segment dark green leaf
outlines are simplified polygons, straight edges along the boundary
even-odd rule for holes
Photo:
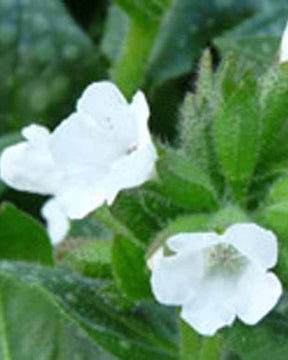
[[[100,349],[96,345],[81,328],[77,327],[56,303],[49,298],[48,293],[36,285],[32,286],[28,286],[18,280],[17,274],[10,276],[3,270],[5,266],[1,266],[0,285],[0,325],[1,331],[0,354],[1,360],[61,360],[74,359],[89,360],[93,359],[102,360],[113,360],[117,359],[105,353]]]
[[[90,41],[69,16],[61,1],[53,0],[42,2],[35,0],[20,1],[16,0],[6,0],[0,2],[0,38],[1,56],[0,60],[1,68],[0,80],[1,86],[0,91],[1,101],[0,110],[1,130],[15,130],[26,124],[34,121],[48,123],[54,125],[74,107],[75,99],[90,81],[103,76],[104,74],[97,50]]]
[[[114,273],[119,285],[126,295],[133,299],[141,299],[151,296],[149,280],[149,275],[146,267],[145,252],[142,248],[134,244],[127,238],[119,236],[116,236],[114,240],[112,255]]]
[[[17,263],[1,262],[0,267],[0,282],[5,286],[7,280],[15,289],[15,283],[21,282],[27,291],[31,291],[31,301],[22,307],[21,299],[16,293],[12,298],[15,302],[15,307],[12,311],[10,316],[17,316],[12,324],[16,324],[18,331],[20,331],[19,322],[28,310],[35,312],[35,318],[42,317],[49,318],[51,312],[45,307],[43,316],[41,308],[36,312],[33,306],[35,302],[44,303],[55,307],[58,311],[59,321],[64,317],[78,328],[84,330],[97,343],[109,352],[116,355],[117,359],[130,360],[177,360],[174,333],[175,329],[174,318],[167,309],[153,303],[143,303],[136,305],[124,299],[119,292],[115,292],[108,281],[100,280],[94,280],[85,278],[67,271]],[[37,331],[41,339],[46,339],[50,346],[61,343],[58,331],[56,337],[47,335],[45,323]],[[32,342],[31,333],[25,325],[23,330]],[[58,360],[57,355],[46,358]],[[26,359],[19,358],[19,360],[35,359],[31,356]],[[19,341],[23,334],[19,333]],[[47,337],[43,336],[43,330]]]
[[[52,248],[49,239],[43,226],[30,216],[15,208],[13,205],[7,203],[0,206],[0,256],[3,259],[23,260],[45,264],[53,264],[52,253]]]

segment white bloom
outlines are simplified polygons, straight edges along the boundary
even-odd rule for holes
[[[182,306],[181,318],[202,335],[212,336],[219,328],[232,324],[236,316],[246,324],[251,325],[255,324],[263,318],[276,304],[282,292],[281,284],[277,277],[267,270],[274,267],[277,261],[277,239],[272,232],[264,229],[255,224],[249,224],[244,223],[230,226],[222,236],[212,232],[202,233],[181,233],[169,238],[167,242],[168,248],[176,254],[159,259],[152,269],[151,283],[153,292],[157,300],[163,304],[170,305]]]
[[[76,110],[51,133],[46,128],[36,125],[31,125],[22,131],[25,141],[6,149],[1,155],[1,177],[7,184],[16,189],[43,194],[52,195],[57,204],[57,210],[51,210],[51,206],[43,210],[44,216],[49,219],[58,221],[55,212],[62,215],[63,220],[60,231],[54,229],[61,225],[47,225],[59,241],[59,235],[66,227],[64,218],[77,219],[82,218],[105,202],[111,205],[120,190],[140,185],[147,180],[154,169],[154,165],[157,157],[156,151],[151,139],[147,123],[149,115],[149,109],[144,95],[140,90],[136,93],[131,104],[127,102],[116,86],[107,81],[90,84],[78,100]]]
[[[282,37],[280,49],[280,63],[288,61],[288,22],[284,31]]]
[[[52,199],[46,202],[42,208],[41,211],[42,216],[44,217],[47,223],[47,231],[49,236],[51,240],[52,245],[56,246],[58,244],[64,239],[70,227],[69,220],[66,215],[62,210],[56,200]]]
[[[154,269],[164,256],[164,248],[161,246],[148,258],[146,263],[148,268],[148,269],[152,271]]]

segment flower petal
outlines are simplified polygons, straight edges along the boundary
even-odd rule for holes
[[[152,271],[160,262],[164,256],[164,249],[161,245],[147,260],[147,266],[150,271]]]
[[[56,245],[60,243],[65,237],[69,229],[69,221],[66,215],[62,210],[56,200],[53,199],[46,202],[41,210],[42,215],[45,219],[47,223],[47,231],[51,241],[52,245]]]
[[[157,157],[156,149],[152,143],[147,143],[146,145],[121,158],[116,162],[113,165],[106,179],[107,196],[108,204],[111,205],[120,190],[135,187],[140,185],[147,181],[153,173],[155,164]]]
[[[51,136],[51,150],[54,158],[62,168],[72,174],[84,171],[92,167],[95,169],[95,175],[107,171],[111,162],[115,160],[120,152],[124,152],[124,149],[118,149],[117,145],[111,143],[105,132],[98,128],[96,124],[88,118],[77,113],[73,113],[56,128]]]
[[[222,237],[212,232],[200,232],[198,233],[179,233],[169,238],[167,242],[168,247],[173,251],[177,252],[180,251],[190,251],[192,252],[199,251],[216,244],[222,241]]]
[[[235,308],[233,303],[234,293],[234,281],[233,277],[208,277],[200,283],[199,287],[192,297],[184,304],[181,314],[181,318],[185,321],[199,333],[206,336],[213,336],[217,330],[225,326],[231,326],[236,316]]]
[[[265,229],[255,224],[249,223],[244,223],[240,224],[236,224],[229,227],[226,231],[224,235],[227,242],[235,246],[241,253],[259,266],[265,269],[271,268],[275,266],[277,261],[277,239],[273,232]]]
[[[41,194],[53,194],[59,183],[62,177],[62,175],[52,158],[49,146],[50,136],[48,130],[42,126],[33,125],[23,129],[23,134],[28,140],[9,147],[4,150],[1,156],[1,178],[10,186],[18,190],[33,192]]]
[[[282,293],[282,287],[280,282],[274,274],[270,272],[261,272],[256,266],[250,265],[243,274],[238,284],[236,296],[235,297],[237,301],[236,303],[237,315],[243,322],[249,325],[253,325],[260,321],[276,304]]]
[[[145,96],[143,92],[141,91],[137,91],[137,92],[133,98],[131,105],[130,103],[130,108],[135,117],[136,120],[138,124],[138,144],[141,145],[145,144],[147,142],[151,141],[150,132],[149,134],[148,124],[147,124],[150,113],[148,104]]]
[[[285,29],[283,33],[281,42],[280,51],[280,63],[288,61],[288,21],[285,28]]]
[[[77,175],[79,176],[68,177],[66,182],[63,187],[58,190],[56,194],[56,198],[59,203],[67,215],[71,219],[81,219],[98,207],[100,207],[105,201],[107,196],[105,183],[102,181],[98,181],[96,177],[94,181],[93,174],[84,172]]]
[[[135,115],[131,110],[129,105],[124,97],[115,85],[108,81],[102,81],[93,83],[87,87],[80,98],[77,103],[77,113],[81,115],[89,117],[98,127],[103,129],[104,133],[112,135],[117,143],[121,141],[128,144],[137,137],[137,121],[135,121]]]
[[[168,305],[182,305],[194,292],[197,286],[199,280],[203,274],[203,259],[200,253],[193,256],[185,254],[178,255],[160,258],[157,262],[157,266],[152,268],[151,284],[153,293],[157,300],[162,303]]]

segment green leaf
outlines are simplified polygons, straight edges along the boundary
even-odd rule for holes
[[[0,283],[0,329],[1,333],[0,354],[1,359],[6,360],[52,360],[81,359],[86,360],[90,359],[111,360],[116,359],[100,350],[96,345],[87,335],[84,331],[75,325],[63,311],[49,299],[47,295],[38,287],[29,287],[18,280],[16,275],[12,277],[3,272],[3,268],[1,268]]]
[[[258,9],[253,16],[231,31],[226,32],[223,36],[214,41],[216,45],[221,52],[223,56],[231,51],[235,53],[238,61],[256,69],[260,73],[269,68],[271,64],[276,59],[278,50],[280,45],[280,38],[284,29],[287,18],[286,13],[287,15],[288,6],[287,1],[283,0],[273,1],[275,0],[259,0],[253,5]]]
[[[279,133],[288,117],[287,101],[288,95],[288,67],[286,63],[277,66],[273,66],[263,77],[261,83],[259,98],[261,108],[262,124],[262,145],[266,148],[263,150],[267,153],[271,148],[271,144],[275,143],[275,139]]]
[[[234,195],[237,200],[241,200],[248,186],[258,158],[261,138],[261,123],[259,115],[257,92],[257,83],[253,75],[248,71],[242,75],[234,62],[232,57],[224,62],[223,67],[219,74],[220,88],[220,96],[216,105],[214,117],[214,134],[217,153],[225,176],[233,191]]]
[[[74,105],[75,100],[89,81],[105,76],[97,49],[87,37],[72,20],[61,1],[53,0],[42,2],[35,0],[17,1],[19,0],[6,0],[0,2],[0,17],[1,57],[0,61],[1,69],[0,80],[1,86],[0,91],[1,101],[0,110],[1,130],[12,131],[34,121],[54,125],[70,112]]]
[[[112,241],[107,239],[85,239],[77,238],[75,239],[70,239],[57,246],[56,251],[56,257],[61,266],[64,266],[73,270],[76,270],[85,276],[99,278],[112,278],[111,261],[111,255]]]
[[[226,331],[226,339],[224,342],[224,349],[223,353],[228,356],[223,358],[226,359],[265,360],[282,360],[287,356],[288,350],[287,338],[288,328],[287,315],[278,314],[271,315],[257,326],[246,326],[238,324],[234,325],[232,331]]]
[[[35,219],[19,210],[12,205],[7,203],[3,203],[0,208],[0,234],[1,238],[0,245],[0,255],[2,259],[24,260],[48,265],[53,263],[52,248],[49,239],[43,226],[35,220]]]
[[[196,210],[213,210],[217,209],[217,201],[215,192],[207,176],[198,168],[185,156],[179,153],[173,152],[172,151],[157,162],[157,167],[164,191],[167,197],[174,203],[185,208]]]
[[[88,279],[66,271],[18,263],[1,262],[0,267],[0,281],[3,295],[8,284],[16,291],[11,298],[8,292],[7,297],[13,300],[14,306],[9,313],[11,320],[9,325],[19,331],[13,340],[17,345],[13,346],[14,351],[24,350],[18,346],[20,341],[29,341],[33,344],[38,338],[31,336],[31,327],[39,336],[40,344],[47,343],[51,347],[56,346],[61,347],[61,338],[58,330],[50,335],[47,331],[52,325],[54,330],[57,323],[48,321],[50,316],[49,306],[56,308],[59,321],[66,319],[71,325],[76,327],[80,332],[84,330],[97,344],[109,352],[116,355],[116,359],[135,360],[176,360],[175,325],[173,313],[165,308],[150,302],[134,304],[124,299],[119,292],[112,289],[111,283],[103,280]],[[17,293],[17,286],[19,282],[31,296],[28,303],[24,303]],[[23,319],[27,311],[34,312],[29,332],[25,323],[19,327],[19,319]],[[49,353],[45,359],[43,352],[43,360],[58,360],[57,353]],[[33,304],[41,304],[47,304],[43,311]],[[19,357],[14,360],[31,360],[33,355],[26,358]],[[30,354],[35,349],[38,344],[34,344],[35,348],[31,347]],[[38,319],[44,317],[43,324]],[[69,352],[69,347],[65,350]]]
[[[101,44],[101,50],[106,56],[112,64],[117,62],[121,53],[121,49],[128,32],[129,28],[129,19],[126,13],[120,8],[115,4],[111,4],[108,10],[107,20],[105,26],[105,32]]]
[[[266,204],[274,204],[286,202],[288,203],[288,176],[282,176],[276,181],[272,185],[269,190],[269,193],[265,201]]]
[[[114,240],[112,254],[113,268],[116,279],[119,285],[123,291],[129,298],[137,300],[151,296],[149,279],[149,275],[146,267],[145,252],[142,248],[134,244],[127,238],[119,236],[116,236]]]
[[[245,1],[239,2],[233,0],[222,2],[211,0],[201,2],[194,0],[174,0],[171,4],[162,22],[149,62],[148,80],[148,84],[155,86],[165,81],[182,75],[191,71],[191,66],[211,38],[234,26],[246,17],[251,13],[251,5]]]
[[[135,190],[123,191],[118,197],[116,201],[110,210],[114,217],[120,221],[139,239],[145,244],[147,244],[153,233],[159,229],[159,225],[156,218],[153,215],[147,208],[144,201],[144,197],[143,193],[141,189],[137,189]]]

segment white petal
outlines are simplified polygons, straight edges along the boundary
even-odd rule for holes
[[[168,247],[173,251],[177,252],[180,251],[188,251],[192,252],[199,251],[216,244],[222,241],[222,237],[212,232],[200,232],[198,233],[179,233],[169,238],[167,242]]]
[[[231,326],[236,316],[235,308],[233,303],[234,293],[234,289],[233,278],[218,277],[214,276],[206,279],[200,283],[199,287],[192,297],[184,304],[181,314],[181,318],[185,321],[199,333],[206,336],[213,336],[217,330],[225,326]]]
[[[99,113],[107,113],[107,109],[115,108],[115,107],[128,105],[126,100],[122,94],[116,86],[112,82],[108,81],[101,81],[92,83],[88,86],[86,88],[79,99],[77,103],[77,111],[83,111],[92,115]]]
[[[52,158],[49,146],[49,134],[46,128],[37,125],[33,125],[24,129],[23,133],[28,139],[28,140],[9,147],[4,150],[1,156],[1,178],[10,186],[18,190],[33,192],[41,194],[51,194],[54,192],[58,185],[62,175]]]
[[[271,268],[275,266],[277,261],[277,239],[273,232],[265,229],[255,224],[249,223],[245,223],[241,224],[236,224],[229,227],[226,231],[224,235],[226,241],[234,245],[241,253],[259,266],[265,269]]]
[[[243,274],[238,284],[236,296],[235,297],[237,301],[236,303],[237,315],[243,322],[249,325],[253,325],[260,321],[268,312],[274,308],[282,293],[282,287],[280,282],[274,274],[270,272],[261,272],[256,266],[250,265]]]
[[[280,51],[280,63],[288,61],[288,23],[287,23],[284,31],[282,37]]]
[[[56,245],[63,241],[69,229],[69,221],[66,215],[61,208],[57,202],[53,199],[45,203],[41,211],[42,216],[44,217],[47,223],[47,231],[51,241],[52,245]]]
[[[131,103],[130,108],[133,113],[138,124],[138,144],[144,144],[148,141],[150,141],[150,135],[147,122],[150,114],[149,107],[144,94],[142,91],[137,91],[137,92],[133,98]]]
[[[56,196],[57,201],[60,203],[64,211],[70,219],[80,219],[84,217],[92,211],[103,204],[106,199],[106,186],[105,182],[93,178],[93,173],[87,173],[83,172],[76,175],[68,177],[62,187],[57,191]]]
[[[115,141],[124,141],[124,143],[129,143],[137,137],[137,122],[134,114],[131,110],[129,105],[122,94],[113,83],[106,81],[93,83],[87,87],[80,98],[77,103],[77,111],[81,116],[88,115],[98,128],[102,128],[104,132],[113,136],[114,136]]]
[[[186,301],[188,297],[192,296],[198,285],[199,280],[203,275],[203,259],[200,253],[192,255],[190,254],[184,254],[166,257],[159,259],[156,266],[152,268],[151,285],[153,294],[159,302],[168,305],[181,305]]]
[[[164,256],[164,250],[162,246],[161,245],[147,260],[147,266],[150,271],[151,271],[157,266],[159,266],[161,261]]]
[[[121,158],[116,162],[113,165],[106,179],[107,192],[107,196],[108,204],[111,205],[119,191],[123,189],[133,188],[142,184],[150,178],[153,173],[157,156],[156,149],[152,143],[147,143],[146,145]]]
[[[96,124],[91,121],[89,123],[89,118],[76,113],[74,113],[59,125],[54,131],[51,137],[51,150],[56,161],[64,169],[72,174],[80,172],[94,167],[95,171],[95,175],[107,171],[111,162],[115,160],[120,152],[125,150],[117,147],[117,143],[112,144],[105,132],[98,128]]]

